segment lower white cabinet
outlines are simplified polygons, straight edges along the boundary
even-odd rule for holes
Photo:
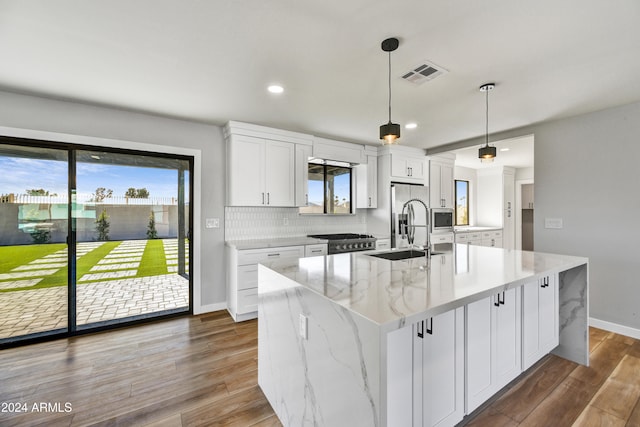
[[[300,258],[305,256],[305,246],[293,246],[272,248],[239,250],[227,247],[227,309],[235,321],[242,321],[257,318],[258,302],[258,264],[262,262],[290,258]]]
[[[559,294],[557,280],[557,275],[550,275],[522,286],[522,308],[523,314],[522,337],[523,343],[522,358],[523,370],[527,369],[545,355],[559,345],[559,328],[558,317],[559,311],[558,302]]]
[[[464,417],[464,308],[460,307],[390,333],[387,344],[387,379],[387,426],[440,427],[456,425]]]
[[[464,308],[459,308],[428,319],[413,325],[414,333],[414,408],[418,409],[414,414],[414,420],[418,420],[417,425],[427,427],[436,427],[453,426],[462,420],[465,413],[464,404]]]
[[[328,250],[327,244],[316,244],[312,245],[306,245],[305,247],[304,256],[307,257],[326,255]]]
[[[470,413],[521,373],[521,350],[522,346],[521,327],[521,288],[517,287],[466,305],[466,412]]]

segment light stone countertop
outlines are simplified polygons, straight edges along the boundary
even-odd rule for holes
[[[365,318],[380,326],[383,331],[395,330],[407,324],[422,320],[540,278],[586,264],[589,259],[580,257],[486,247],[462,244],[454,246],[453,252],[433,256],[430,260],[423,258],[393,261],[378,258],[367,255],[378,251],[348,253],[265,263],[260,269],[266,267]],[[282,286],[296,286],[267,280],[259,282],[259,295],[278,290]]]
[[[458,226],[454,227],[454,233],[474,232],[478,232],[494,230],[500,230],[504,229],[502,227],[492,226]]]
[[[226,241],[225,244],[230,247],[238,250],[257,249],[281,247],[320,244],[325,244],[329,241],[322,239],[317,239],[304,236],[299,236],[295,237],[270,239],[237,240],[233,241]]]

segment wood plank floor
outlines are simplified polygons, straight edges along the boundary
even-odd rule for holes
[[[257,321],[235,324],[225,311],[204,315],[175,319],[119,330],[0,351],[0,403],[27,403],[27,413],[0,412],[0,426],[145,426],[165,427],[182,426],[281,426],[257,384]],[[548,356],[485,408],[463,422],[469,426],[640,426],[640,341],[591,328],[591,366],[587,368],[554,356]],[[67,401],[71,406],[70,411],[64,412]]]

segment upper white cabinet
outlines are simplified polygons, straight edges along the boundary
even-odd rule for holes
[[[425,178],[425,162],[424,158],[417,158],[398,153],[391,153],[391,173],[392,177],[400,178],[423,179]]]
[[[356,174],[356,190],[357,194],[356,201],[356,208],[377,208],[378,202],[378,163],[377,154],[374,149],[369,150],[369,147],[365,147],[366,159],[366,163],[360,164],[355,166]]]
[[[227,206],[253,206],[292,207],[306,204],[307,196],[307,183],[306,170],[313,137],[306,135],[238,122],[229,122],[225,128],[225,136],[227,144]]]
[[[379,172],[384,175],[383,185],[388,186],[388,182],[397,182],[427,185],[428,177],[428,165],[424,150],[411,147],[397,146],[385,146],[378,149],[379,163]]]
[[[430,188],[430,208],[445,208],[454,209],[454,159],[442,157],[431,157],[430,162],[429,186]]]
[[[558,294],[557,275],[550,275],[522,286],[523,334],[523,348],[522,352],[523,370],[528,369],[537,361],[552,350],[559,344],[558,303],[559,292]]]
[[[295,206],[308,206],[309,201],[308,192],[308,161],[312,154],[312,146],[300,144],[296,144],[295,149]]]
[[[522,186],[521,192],[522,200],[522,209],[534,209],[534,184],[526,184]]]
[[[521,371],[522,340],[521,335],[521,288],[518,287],[466,305],[466,383],[467,403],[466,412],[470,413],[486,400],[519,375]]]

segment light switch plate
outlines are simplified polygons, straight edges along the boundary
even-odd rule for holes
[[[563,227],[563,219],[561,218],[545,218],[545,228],[548,229],[562,229]]]
[[[220,219],[218,218],[206,218],[205,223],[205,227],[208,228],[220,228]]]

